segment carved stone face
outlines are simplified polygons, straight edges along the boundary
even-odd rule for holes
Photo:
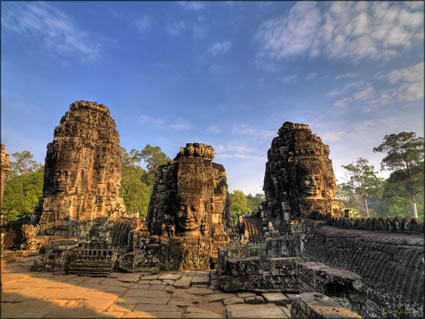
[[[201,222],[204,215],[204,209],[200,197],[188,196],[182,196],[178,197],[178,207],[176,219],[177,226],[179,227],[181,231],[185,232],[185,235],[192,234],[197,234],[200,228]]]
[[[321,191],[322,186],[321,177],[320,175],[308,175],[303,177],[302,181],[303,195],[308,198],[311,197],[317,197],[321,195],[320,191]]]
[[[57,169],[55,173],[54,180],[55,186],[58,193],[66,192],[67,188],[69,174],[68,170],[60,169],[61,170]]]
[[[295,185],[298,185],[298,191],[297,189],[298,198],[314,199],[318,199],[325,198],[328,192],[325,180],[324,174],[328,174],[321,162],[311,162],[303,163],[299,164],[296,168],[296,173],[295,177],[296,181]]]

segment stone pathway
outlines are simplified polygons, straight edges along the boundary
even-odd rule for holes
[[[261,318],[290,318],[290,300],[285,296],[281,294],[263,296],[252,293],[224,293],[216,288],[215,272],[179,272],[161,273],[157,275],[144,275],[140,273],[113,273],[107,278],[70,275],[54,275],[50,273],[30,272],[34,257],[24,257],[11,262],[1,264],[1,278],[2,282],[1,301],[1,318],[8,318]]]

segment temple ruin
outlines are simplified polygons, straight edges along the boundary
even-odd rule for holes
[[[155,175],[155,181],[147,218],[148,227],[151,235],[156,235],[178,241],[184,248],[183,254],[187,260],[196,250],[198,256],[202,253],[206,258],[196,267],[209,268],[211,263],[215,263],[217,259],[218,247],[228,245],[229,238],[225,230],[231,225],[231,217],[230,206],[226,175],[223,165],[212,162],[216,152],[211,146],[198,143],[188,143],[186,147],[182,147],[174,160],[159,167]],[[188,268],[195,267],[193,263],[188,261],[182,261]]]
[[[123,201],[119,194],[121,175],[121,149],[119,145],[119,135],[115,128],[115,122],[110,116],[110,110],[105,106],[95,102],[77,101],[70,105],[69,111],[63,116],[59,125],[55,129],[53,142],[48,144],[45,162],[43,197],[40,201],[37,213],[40,217],[40,234],[55,235],[74,237],[80,236],[83,229],[81,225],[85,224],[89,227],[96,218],[109,217],[115,214],[119,216],[125,212]]]
[[[151,298],[152,293],[161,297],[150,308],[162,307],[170,296],[175,303],[164,305],[175,310],[175,317],[214,317],[214,313],[197,312],[195,295],[203,295],[204,300],[225,306],[227,317],[252,317],[262,315],[278,318],[335,318],[342,316],[349,318],[374,317],[399,318],[401,314],[407,318],[423,317],[424,293],[424,225],[415,219],[352,218],[343,214],[343,204],[335,199],[336,187],[329,147],[304,124],[284,123],[269,148],[264,181],[265,200],[253,215],[239,216],[237,225],[232,225],[232,213],[224,165],[214,163],[215,152],[212,146],[199,143],[187,143],[172,161],[158,167],[155,173],[154,184],[146,221],[126,213],[119,191],[121,176],[121,151],[118,132],[106,106],[94,102],[78,101],[73,103],[55,130],[53,142],[48,144],[46,156],[43,195],[33,214],[26,215],[2,228],[3,253],[7,260],[19,257],[8,249],[39,254],[33,259],[32,270],[64,274],[111,276],[103,282],[113,282],[112,272],[137,272],[121,281],[139,288],[132,288],[128,299]],[[3,192],[10,162],[2,144],[1,153],[1,186]],[[188,289],[183,292],[175,293],[176,289]]]
[[[324,145],[320,137],[312,133],[308,125],[285,122],[278,132],[278,136],[273,139],[271,147],[268,151],[268,157],[263,187],[266,199],[265,210],[270,215],[270,219],[277,221],[287,221],[306,217],[313,212],[321,214],[331,213],[340,216],[343,203],[335,200],[336,190],[336,182],[331,161],[329,157],[330,151],[328,145]]]
[[[9,156],[6,152],[5,147],[2,143],[1,145],[1,152],[0,157],[1,155],[0,161],[1,159],[0,172],[1,176],[0,177],[0,188],[1,186],[0,193],[0,208],[3,201],[4,194],[7,178],[11,168],[10,160]]]

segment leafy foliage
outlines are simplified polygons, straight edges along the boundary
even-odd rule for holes
[[[152,193],[154,181],[154,173],[158,166],[171,160],[166,154],[161,151],[160,146],[153,147],[148,144],[142,151],[140,151],[133,149],[128,153],[125,148],[122,148],[122,178],[121,182],[120,195],[124,200],[127,211],[139,212],[139,217],[146,218],[150,199]],[[142,168],[142,163],[147,169]]]
[[[1,214],[9,221],[13,221],[20,215],[33,212],[34,209],[42,195],[44,172],[43,166],[32,159],[33,155],[27,151],[12,153],[11,170],[6,184],[3,202],[2,201]]]
[[[337,199],[343,200],[345,206],[357,210],[362,216],[366,216],[364,201],[361,195],[367,196],[367,201],[369,205],[369,215],[381,217],[415,217],[423,221],[424,217],[424,139],[416,136],[414,132],[402,132],[398,134],[386,135],[382,144],[374,148],[374,152],[387,152],[381,163],[381,167],[392,171],[388,178],[380,183],[372,183],[371,187],[359,188],[353,187],[355,184],[343,183],[338,185]],[[343,167],[349,170],[352,178],[361,180],[361,175],[357,174],[362,171],[367,172],[367,167],[359,164],[367,164],[366,160],[355,165],[351,164]],[[363,184],[368,186],[368,183]]]
[[[418,196],[424,193],[424,138],[416,136],[415,132],[402,132],[397,134],[385,135],[383,143],[373,149],[374,152],[386,152],[387,154],[382,160],[381,164],[382,168],[393,172],[387,182],[392,185],[388,186],[389,189],[395,189],[410,197],[412,204],[413,217],[418,218],[417,207]],[[420,197],[423,199],[423,195]]]
[[[246,195],[240,190],[235,190],[230,194],[230,198],[232,203],[233,220],[233,224],[237,224],[237,216],[241,214],[249,214],[257,209],[260,204],[264,201],[264,195],[260,194],[253,196],[250,194]]]
[[[13,159],[14,158],[11,162],[11,170],[9,175],[9,179],[15,176],[23,175],[34,172],[39,171],[43,166],[35,161],[34,159],[33,161],[33,155],[28,151],[25,151],[21,152],[16,152],[12,154]]]
[[[343,165],[341,166],[349,172],[350,178],[346,184],[342,184],[341,187],[346,193],[350,197],[354,197],[356,196],[362,199],[365,206],[366,216],[369,217],[368,198],[371,195],[378,192],[382,184],[382,179],[376,176],[376,172],[374,170],[374,166],[369,164],[367,160],[363,158],[359,158],[355,164]]]

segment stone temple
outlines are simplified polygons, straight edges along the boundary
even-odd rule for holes
[[[122,214],[125,210],[122,199],[119,195],[121,176],[121,149],[119,143],[119,135],[115,128],[115,122],[110,116],[110,110],[105,106],[94,102],[78,101],[71,104],[68,112],[63,116],[59,125],[54,132],[54,140],[47,145],[44,176],[43,197],[40,201],[37,213],[40,217],[40,234],[67,236],[71,237],[80,235],[82,224],[90,225],[97,217],[108,217],[114,214]]]
[[[305,217],[314,212],[322,215],[329,212],[340,216],[343,205],[340,201],[335,200],[336,188],[336,182],[331,160],[329,158],[329,145],[324,145],[320,137],[312,133],[308,125],[285,122],[278,132],[278,136],[273,139],[271,147],[268,151],[268,156],[263,187],[266,199],[266,209],[274,220],[291,220]]]
[[[6,181],[11,168],[11,165],[9,155],[6,153],[5,146],[1,144],[1,156],[0,161],[1,159],[0,174],[1,174],[0,179],[0,188],[1,186],[0,193],[0,208],[3,201],[3,199],[6,183]]]
[[[48,144],[43,195],[34,213],[2,226],[2,316],[7,317],[116,317],[219,318],[422,318],[424,302],[424,225],[415,219],[350,218],[342,214],[343,205],[335,199],[336,186],[329,149],[305,124],[284,123],[273,140],[268,154],[264,182],[265,200],[253,215],[239,216],[237,225],[232,225],[231,207],[224,166],[213,162],[215,152],[212,146],[198,143],[188,143],[173,160],[157,169],[146,221],[127,214],[119,193],[121,174],[121,153],[118,134],[107,107],[94,102],[78,101],[73,103],[55,130],[53,143]],[[10,165],[2,146],[2,188]],[[110,277],[88,279],[75,276],[55,276],[66,274]],[[43,275],[28,275],[29,270],[51,272]]]
[[[152,235],[157,235],[177,240],[187,249],[189,254],[193,251],[203,250],[205,254],[216,260],[218,247],[228,245],[229,239],[226,230],[231,224],[231,217],[230,206],[226,175],[223,165],[212,162],[216,152],[211,146],[198,143],[188,143],[186,147],[182,147],[173,161],[159,167],[155,175],[155,181],[147,218],[148,229]]]

